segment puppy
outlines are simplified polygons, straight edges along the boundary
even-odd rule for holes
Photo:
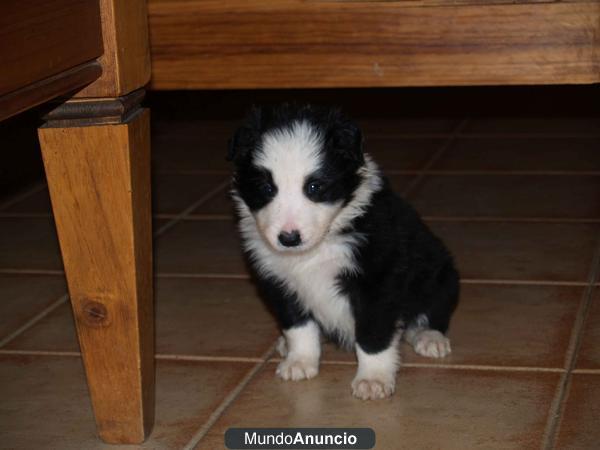
[[[362,147],[362,135],[357,125],[335,109],[322,109],[307,105],[285,104],[274,108],[254,108],[230,141],[228,157],[235,165],[232,194],[240,220],[239,225],[244,249],[252,266],[259,289],[279,321],[283,334],[278,348],[284,359],[277,368],[277,374],[285,380],[310,379],[318,374],[322,334],[348,349],[355,349],[359,367],[351,385],[353,395],[364,400],[386,398],[394,393],[396,373],[400,362],[398,344],[402,337],[419,355],[444,358],[451,351],[449,339],[444,335],[459,297],[459,279],[452,257],[441,241],[423,223],[414,209],[393,193],[377,165]]]

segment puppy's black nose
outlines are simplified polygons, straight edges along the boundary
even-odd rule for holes
[[[297,246],[301,243],[301,239],[299,231],[295,230],[289,232],[282,232],[278,235],[278,239],[281,244],[286,247],[293,247]]]

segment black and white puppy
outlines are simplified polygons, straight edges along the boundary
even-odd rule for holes
[[[338,110],[286,104],[275,108],[255,108],[230,141],[228,158],[234,161],[233,196],[240,218],[240,228],[244,249],[254,270],[260,291],[280,322],[283,333],[279,348],[284,359],[277,368],[277,375],[286,380],[300,380],[315,377],[319,369],[321,333],[357,354],[358,369],[351,386],[354,395],[362,399],[386,398],[394,392],[396,374],[400,360],[398,345],[401,338],[410,343],[418,354],[431,357],[443,357],[450,353],[450,343],[445,333],[458,300],[459,279],[450,254],[442,243],[420,219],[414,209],[393,193],[374,161],[362,149],[362,135],[358,127]]]

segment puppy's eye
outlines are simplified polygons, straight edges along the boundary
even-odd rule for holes
[[[311,182],[306,186],[306,190],[307,194],[312,195],[316,194],[317,193],[321,190],[321,186],[319,183],[315,182]]]
[[[260,185],[259,190],[260,190],[262,194],[270,196],[271,195],[274,193],[274,186],[270,183],[267,182]]]

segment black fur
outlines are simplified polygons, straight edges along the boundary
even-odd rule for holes
[[[442,243],[421,220],[415,210],[398,196],[393,193],[386,182],[383,189],[375,194],[366,213],[354,221],[353,230],[366,236],[364,243],[357,248],[357,261],[363,273],[357,275],[339,274],[339,288],[348,295],[352,305],[356,322],[356,340],[367,353],[375,353],[387,348],[400,322],[404,326],[408,326],[422,313],[429,318],[429,327],[444,333],[448,330],[450,318],[458,302],[459,288],[459,277],[450,254]]]
[[[250,163],[253,151],[259,146],[262,135],[270,131],[288,126],[295,121],[307,121],[324,136],[324,149],[325,161],[321,169],[306,179],[306,186],[312,182],[318,183],[321,187],[315,195],[307,194],[314,202],[336,202],[341,199],[347,202],[361,181],[356,172],[364,162],[362,147],[363,138],[358,126],[348,119],[338,109],[322,109],[307,105],[284,104],[276,108],[265,108],[253,107],[243,125],[238,129],[230,140],[227,158],[236,164],[236,172],[234,179],[234,186],[251,210],[255,211],[265,206],[273,197],[276,191],[268,193],[264,190],[265,186],[270,185],[276,190],[276,186],[272,185],[272,175],[267,171],[257,168]]]

